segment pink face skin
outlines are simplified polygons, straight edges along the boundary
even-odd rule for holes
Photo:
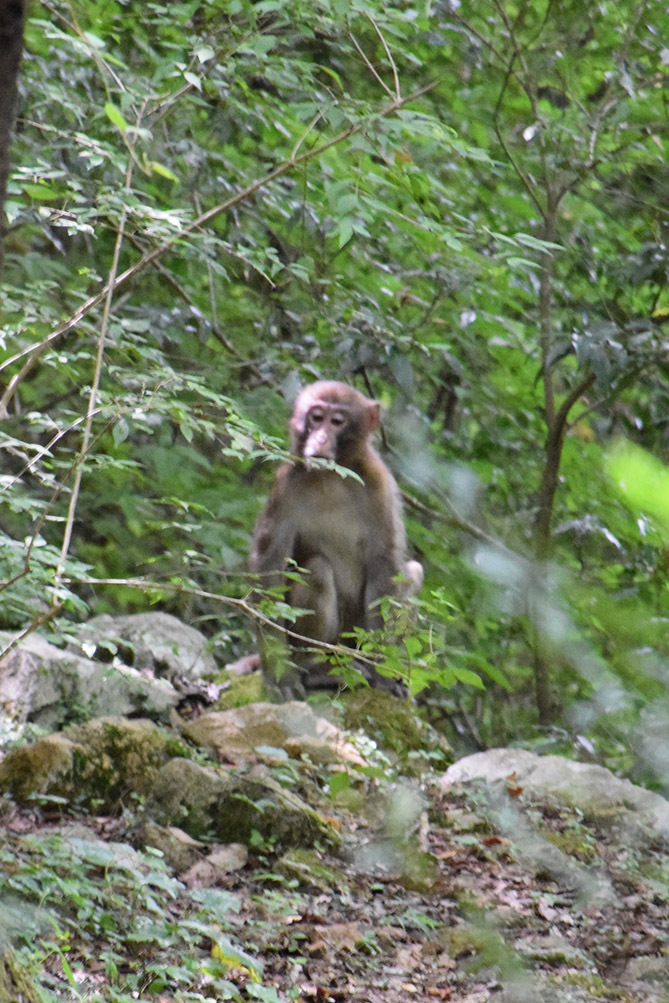
[[[347,465],[355,461],[359,453],[367,448],[368,437],[380,424],[380,405],[375,401],[370,400],[352,387],[333,381],[320,381],[304,389],[296,401],[295,408],[290,424],[291,438],[291,448],[294,455],[305,459],[320,458]]]
[[[306,421],[307,437],[303,451],[304,458],[318,457],[334,461],[337,453],[337,438],[347,419],[344,408],[324,404],[318,404],[311,408],[307,415]]]

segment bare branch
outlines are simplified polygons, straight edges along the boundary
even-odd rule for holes
[[[350,657],[355,655],[356,661],[373,666],[379,663],[379,660],[348,646],[318,641],[285,627],[271,619],[246,598],[235,598],[172,582],[161,583],[148,581],[144,579],[121,578],[85,579],[62,578],[62,583],[71,586],[122,586],[148,592],[167,591],[218,603],[235,609],[261,626],[269,627],[291,639],[323,652]],[[51,618],[59,610],[55,607],[39,617],[14,637],[0,652],[0,666],[4,657],[25,637]]]
[[[366,13],[366,16],[372,25],[375,31],[380,39],[392,70],[395,87],[395,97],[400,100],[401,96],[399,78],[396,64],[384,36],[375,22],[369,13]]]
[[[292,150],[290,159],[294,160],[298,154],[300,148],[310,133],[317,124],[319,120],[323,117],[323,113],[320,110],[308,125],[301,136],[296,143]]]
[[[98,340],[95,363],[89,401],[80,449],[75,464],[74,481],[68,507],[59,562],[55,572],[52,605],[57,608],[62,604],[57,601],[58,590],[69,550],[83,472],[83,466],[89,447],[101,376],[103,358],[114,290],[114,281],[116,277],[125,228],[125,211],[124,209],[115,244],[103,314]],[[133,172],[134,155],[131,151],[128,161],[124,187],[129,190]]]
[[[352,32],[349,32],[349,37],[368,68],[377,81],[388,95],[392,97],[393,96],[393,92],[383,80],[367,56],[355,37]]]

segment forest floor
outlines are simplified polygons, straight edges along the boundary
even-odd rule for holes
[[[355,813],[336,813],[344,847],[340,854],[294,850],[281,855],[252,850],[227,872],[193,868],[164,885],[138,863],[131,922],[123,936],[114,941],[113,924],[121,925],[128,865],[131,835],[123,818],[89,818],[63,823],[34,810],[13,808],[3,816],[0,843],[5,874],[12,854],[15,875],[29,873],[36,889],[46,872],[57,874],[56,897],[42,887],[41,906],[51,901],[52,924],[68,930],[64,948],[44,950],[35,974],[54,999],[72,1001],[141,1000],[170,1003],[192,1000],[293,1000],[305,1003],[403,1003],[446,999],[457,1003],[618,1000],[627,1003],[658,1003],[669,999],[669,914],[664,883],[652,877],[668,874],[669,858],[660,848],[645,848],[643,863],[609,833],[586,828],[568,811],[543,812],[543,833],[582,862],[605,861],[615,896],[611,901],[582,901],[551,878],[520,863],[509,839],[494,832],[470,800],[450,795],[434,798],[411,840],[401,843],[372,830]],[[224,915],[225,941],[244,948],[237,956],[215,949],[204,928],[190,920],[194,906],[215,901]],[[180,943],[159,931],[139,933],[157,920],[167,928],[182,928]],[[226,982],[212,980],[209,963],[212,956],[226,964]],[[70,874],[60,839],[76,850]],[[189,988],[179,988],[187,958],[191,959]],[[85,899],[100,896],[105,891],[94,919]],[[93,884],[90,893],[78,882],[87,869]],[[34,851],[40,844],[46,868],[40,873]],[[113,849],[117,871],[104,856],[104,844]],[[183,932],[190,922],[190,944],[183,945]],[[151,896],[139,895],[139,886],[151,885]],[[9,880],[9,888],[31,888]],[[59,860],[48,857],[60,845]]]

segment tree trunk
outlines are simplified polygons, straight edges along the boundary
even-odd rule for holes
[[[0,273],[2,269],[4,254],[4,240],[6,228],[6,220],[4,208],[9,170],[9,152],[16,101],[18,75],[23,45],[23,37],[25,14],[25,0],[0,0]]]

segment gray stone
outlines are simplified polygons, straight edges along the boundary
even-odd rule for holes
[[[161,852],[166,863],[171,869],[177,872],[183,872],[201,860],[205,851],[205,844],[200,841],[194,839],[181,829],[175,826],[163,827],[148,819],[141,828],[140,837],[143,847],[153,847]]]
[[[0,702],[9,716],[19,722],[32,721],[46,728],[56,728],[74,717],[100,716],[108,714],[133,715],[141,714],[164,719],[168,718],[170,709],[178,703],[180,696],[168,682],[143,676],[135,669],[122,665],[106,665],[55,647],[39,634],[31,633],[5,656],[0,667]],[[11,634],[2,634],[0,644],[9,643]]]
[[[197,745],[214,751],[221,760],[233,763],[258,760],[257,749],[270,748],[282,749],[295,759],[307,754],[313,762],[326,765],[341,762],[364,766],[366,761],[345,734],[327,720],[317,715],[305,702],[293,701],[280,704],[256,703],[225,711],[211,711],[182,726],[182,734]]]
[[[638,843],[645,843],[653,836],[659,836],[669,844],[669,802],[659,795],[618,777],[605,768],[597,765],[578,762],[554,755],[542,756],[520,749],[493,749],[466,757],[452,765],[441,778],[440,785],[445,792],[455,784],[468,784],[477,780],[499,787],[507,783],[520,791],[520,800],[529,799],[540,803],[555,802],[567,804],[579,810],[586,819],[617,826]]]
[[[21,802],[35,795],[58,796],[69,803],[93,806],[115,812],[126,797],[132,794],[148,795],[153,778],[162,765],[185,748],[180,740],[149,720],[108,717],[92,720],[11,750],[0,763],[0,791],[9,793]]]
[[[111,661],[116,653],[117,660],[141,671],[149,671],[156,676],[171,679],[178,676],[192,680],[217,673],[217,665],[208,648],[208,641],[201,632],[183,623],[172,615],[159,611],[153,612],[115,616],[104,614],[94,617],[78,630],[78,643],[85,653],[105,661]]]

